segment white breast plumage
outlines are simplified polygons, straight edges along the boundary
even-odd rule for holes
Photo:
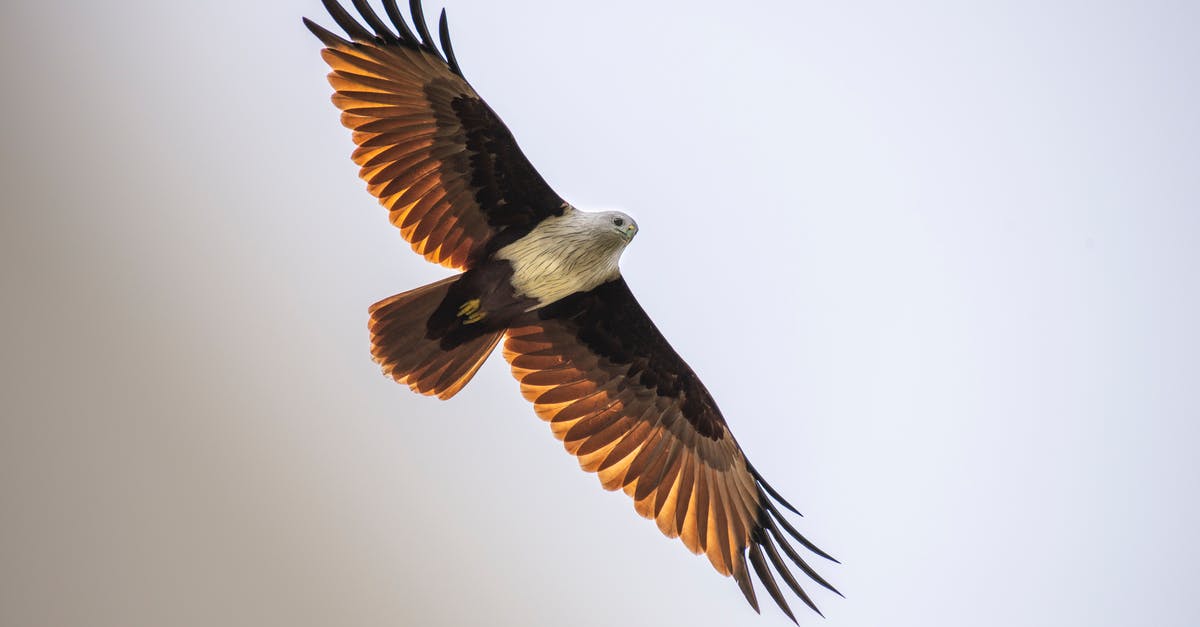
[[[539,308],[576,292],[587,291],[619,276],[619,259],[627,242],[612,234],[607,220],[599,215],[570,208],[563,215],[545,219],[525,236],[499,250],[496,257],[507,260],[513,265],[514,273],[511,281],[518,295],[537,300]]]

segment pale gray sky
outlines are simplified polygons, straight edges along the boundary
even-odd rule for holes
[[[462,68],[557,191],[580,207],[620,207],[637,217],[642,231],[622,263],[628,282],[669,339],[705,380],[755,466],[807,516],[796,525],[845,564],[820,567],[848,598],[814,593],[829,619],[800,614],[802,624],[835,626],[1198,625],[1199,545],[1200,269],[1200,8],[1181,2],[855,2],[669,3],[445,0]],[[4,4],[0,270],[5,305],[0,470],[0,617],[2,625],[786,625],[777,609],[754,616],[733,585],[579,470],[524,401],[498,355],[455,400],[420,398],[382,376],[367,355],[366,306],[445,274],[413,254],[357,179],[314,39],[300,24],[302,14],[332,26],[318,2],[192,3],[130,1]]]

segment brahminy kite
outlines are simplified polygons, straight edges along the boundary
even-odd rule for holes
[[[320,39],[336,106],[357,147],[351,155],[368,187],[417,253],[460,274],[383,300],[369,307],[370,352],[386,374],[422,394],[448,399],[465,386],[499,342],[523,393],[584,470],[596,473],[605,489],[625,491],[633,500],[636,511],[696,554],[703,553],[718,572],[735,579],[750,605],[759,611],[750,569],[791,620],[796,621],[770,567],[803,602],[819,613],[783,556],[819,585],[838,592],[810,567],[790,542],[832,560],[797,531],[780,512],[779,505],[798,514],[748,462],[709,392],[640,307],[620,272],[618,259],[639,231],[635,220],[620,211],[590,212],[577,209],[554,192],[522,153],[509,130],[465,79],[450,43],[445,11],[440,18],[440,51],[429,31],[418,0],[409,2],[415,35],[393,0],[383,2],[390,26],[363,0],[352,0],[365,26],[334,0],[322,0],[333,19],[349,35],[346,39],[306,19],[303,23]]]

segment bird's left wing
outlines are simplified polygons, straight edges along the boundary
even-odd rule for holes
[[[792,510],[750,466],[709,393],[695,374],[663,338],[621,278],[586,292],[576,293],[531,314],[523,325],[509,330],[503,351],[525,396],[586,471],[596,472],[606,490],[621,489],[633,498],[638,514],[654,520],[667,537],[678,537],[693,553],[704,553],[717,571],[734,577],[751,605],[758,608],[746,561],[784,612],[795,620],[768,565],[768,560],[786,583],[812,610],[820,612],[793,576],[779,550],[813,580],[836,593],[801,557],[788,540],[793,539],[818,555],[831,559],[792,528],[771,499]]]
[[[321,55],[333,71],[327,76],[335,91],[333,101],[342,111],[342,123],[351,129],[357,147],[352,156],[371,192],[389,211],[391,221],[416,251],[432,262],[457,269],[469,268],[485,255],[495,238],[507,232],[508,242],[521,235],[544,218],[562,213],[565,205],[524,156],[507,127],[463,77],[451,48],[445,13],[441,15],[439,32],[444,55],[438,51],[425,22],[419,0],[409,2],[417,35],[409,29],[394,0],[383,0],[390,27],[376,14],[366,0],[352,0],[370,31],[335,0],[322,0],[326,8],[351,39],[341,37],[305,18],[304,23],[326,46]]]

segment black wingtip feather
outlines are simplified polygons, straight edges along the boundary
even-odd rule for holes
[[[783,594],[763,558],[762,551],[757,543],[751,541],[748,552],[751,562],[760,580],[764,585],[775,602],[793,623],[798,623]]]
[[[321,0],[333,20],[348,34],[349,40],[318,25],[307,18],[303,18],[304,25],[327,46],[343,46],[358,42],[380,42],[415,47],[439,54],[424,17],[420,0],[410,0],[411,17],[419,35],[415,35],[408,25],[395,0],[383,0],[384,9],[394,29],[395,33],[371,6],[368,0],[351,0],[353,5],[372,30],[368,30],[336,0]],[[455,55],[449,34],[447,15],[444,9],[440,13],[439,26],[440,52],[451,71],[460,77],[464,76]]]
[[[756,613],[761,614],[754,587],[748,572],[747,572],[744,559],[739,564],[735,565],[733,576],[749,605],[754,609]]]
[[[786,554],[806,575],[819,585],[844,598],[842,594],[812,569],[789,543],[789,536],[816,555],[838,564],[839,561],[817,547],[792,526],[775,503],[799,516],[803,515],[765,481],[759,472],[746,460],[745,465],[760,489],[759,494],[760,505],[758,527],[752,536],[749,548],[752,562],[756,559],[761,562],[763,557],[761,551],[765,549],[767,556],[785,582],[807,606],[820,616],[825,616],[795,579],[786,561],[782,559],[772,539],[772,535]],[[766,580],[772,575],[764,563],[760,566],[756,561],[755,568],[764,584],[779,589],[775,582]],[[786,536],[781,528],[787,531]]]
[[[378,37],[388,43],[395,43],[399,41],[397,37],[378,16],[369,3],[365,0],[352,0],[353,4],[360,14]]]
[[[366,29],[355,19],[335,0],[322,0],[323,5],[337,24],[355,41],[369,41],[374,39],[374,35]]]
[[[787,584],[798,597],[812,610],[824,619],[824,615],[796,580],[786,563],[779,554],[769,534],[759,529],[757,541],[766,551],[766,555]]]
[[[449,33],[447,15],[446,10],[443,8],[440,15],[439,22],[439,34],[443,51],[450,68],[458,76],[463,77],[462,71],[455,56]]]
[[[772,520],[768,519],[767,529],[774,535],[780,546],[791,560],[809,577],[815,582],[834,593],[844,598],[844,595],[815,572],[799,554],[788,542],[786,536],[784,536],[777,525]]]
[[[423,9],[420,0],[410,0],[410,10],[414,24],[421,39],[421,43],[422,47],[430,51],[436,51],[433,41],[423,14]]]
[[[395,0],[384,0],[383,4],[386,13],[397,30],[400,39],[403,43],[414,46],[419,46],[419,42],[409,27],[398,7]]]
[[[305,26],[324,44],[329,47],[344,45],[348,45],[351,43],[319,25],[306,17],[301,18]]]
[[[803,518],[803,514],[801,513],[777,492],[773,487],[768,484],[754,467],[753,467],[748,460],[745,462],[747,468],[757,482],[767,493],[788,510]]]
[[[840,564],[840,562],[828,554],[817,547],[790,524],[774,505],[768,501],[764,501],[765,506],[783,528],[801,544],[814,553],[822,557],[835,563]]]

